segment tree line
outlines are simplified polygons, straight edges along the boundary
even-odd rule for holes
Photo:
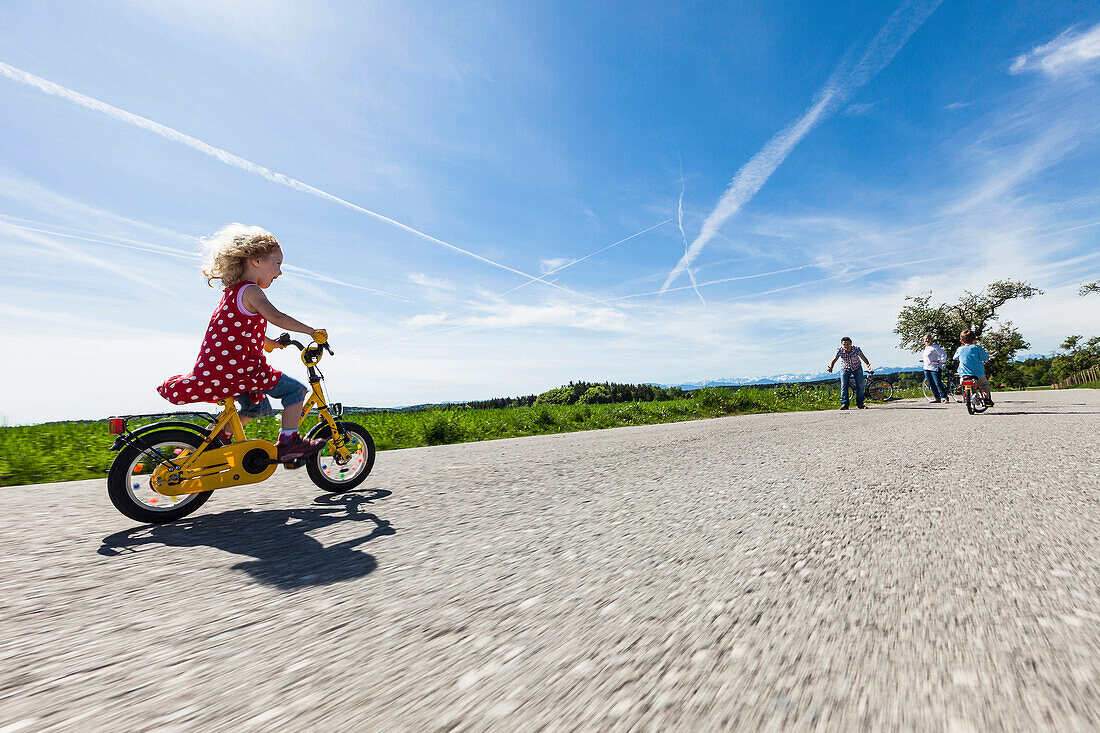
[[[517,407],[526,407],[539,404],[558,405],[591,404],[604,404],[624,402],[642,402],[665,401],[683,398],[688,395],[679,387],[665,387],[649,384],[629,384],[609,382],[601,382],[571,381],[566,385],[537,394],[514,397],[502,397],[478,401],[471,401],[454,406],[464,409],[499,409]]]

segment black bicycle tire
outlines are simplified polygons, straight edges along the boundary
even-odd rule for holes
[[[208,500],[212,491],[193,493],[193,498],[175,509],[163,511],[156,511],[144,508],[130,497],[128,489],[128,479],[124,474],[137,458],[148,453],[134,444],[130,444],[122,448],[112,463],[108,473],[107,484],[108,497],[119,512],[135,521],[151,524],[159,524],[175,521],[194,512]],[[156,445],[155,440],[173,441],[197,448],[202,444],[203,438],[191,431],[174,428],[144,432],[143,436],[147,445]],[[221,443],[215,440],[212,447]]]

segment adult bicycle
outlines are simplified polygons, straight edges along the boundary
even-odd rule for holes
[[[864,398],[876,401],[880,401],[884,402],[893,399],[894,391],[894,385],[890,384],[883,376],[875,376],[874,370],[868,370],[864,391]]]
[[[953,373],[940,374],[947,396],[947,401],[952,401],[958,403],[963,401],[962,394],[962,388],[957,374]],[[921,384],[922,391],[926,399],[930,402],[935,401],[936,395],[928,381],[926,374]]]

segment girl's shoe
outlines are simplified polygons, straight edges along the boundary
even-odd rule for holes
[[[296,432],[288,436],[280,436],[277,445],[277,460],[283,462],[312,455],[322,449],[327,441],[323,440],[305,440]]]

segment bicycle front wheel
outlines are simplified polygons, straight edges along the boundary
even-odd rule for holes
[[[326,491],[334,493],[346,492],[356,487],[364,481],[372,470],[376,455],[376,450],[372,436],[364,427],[356,423],[343,421],[335,423],[352,456],[346,462],[340,463],[332,453],[331,446],[327,445],[319,452],[307,458],[307,473],[316,485]],[[327,425],[321,423],[308,435],[312,439],[323,439],[327,441],[331,438],[331,431]]]

